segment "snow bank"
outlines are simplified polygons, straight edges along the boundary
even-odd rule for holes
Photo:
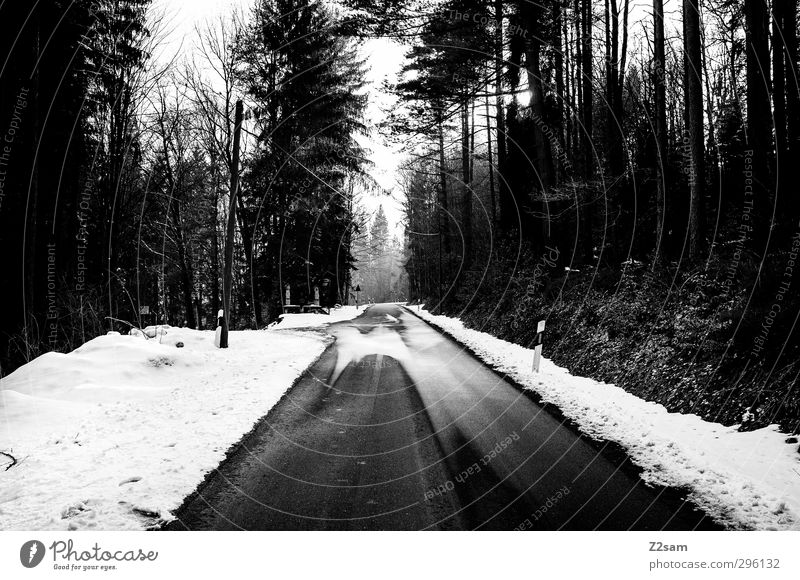
[[[342,307],[331,309],[330,314],[303,313],[301,314],[281,314],[279,322],[270,326],[271,329],[284,329],[321,327],[333,323],[352,319],[364,313],[365,309],[363,306],[359,308],[352,306],[342,306]]]
[[[230,333],[230,349],[214,348],[214,332],[162,327],[151,333],[154,337],[109,335],[95,338],[69,354],[49,353],[41,356],[0,381],[0,450],[14,456],[19,463],[6,471],[9,460],[0,454],[0,529],[141,529],[169,516],[210,470],[216,468],[230,446],[238,441],[276,402],[297,377],[312,363],[325,347],[328,339],[320,333],[236,331]]]
[[[465,328],[460,320],[411,307],[412,311],[471,349],[488,364],[539,394],[544,401],[554,404],[586,434],[599,439],[616,442],[624,447],[633,461],[643,469],[642,479],[650,483],[689,489],[691,499],[720,522],[733,529],[800,530],[800,458],[797,441],[786,444],[788,436],[772,425],[753,432],[738,432],[736,426],[729,427],[706,421],[693,414],[670,413],[662,405],[645,401],[613,385],[571,375],[568,370],[543,357],[539,374],[531,370],[533,350],[497,338],[486,333]]]

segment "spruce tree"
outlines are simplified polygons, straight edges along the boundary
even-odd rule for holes
[[[253,20],[240,46],[247,68],[245,72],[250,99],[256,107],[258,148],[249,165],[244,187],[245,210],[257,236],[256,244],[260,255],[253,261],[264,266],[257,279],[267,281],[264,290],[277,305],[281,285],[289,284],[306,299],[313,298],[313,286],[322,286],[330,303],[338,300],[353,261],[348,241],[353,227],[352,194],[347,185],[351,179],[365,176],[365,152],[356,140],[357,134],[366,132],[362,119],[366,101],[363,86],[363,65],[354,42],[341,34],[338,22],[322,2],[311,0],[262,0],[256,7]]]

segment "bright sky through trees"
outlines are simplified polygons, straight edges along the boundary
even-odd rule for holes
[[[155,0],[154,7],[165,14],[165,37],[156,59],[168,61],[174,58],[191,60],[195,50],[196,28],[215,21],[234,10],[247,11],[252,4],[252,0]],[[372,152],[370,156],[374,164],[371,174],[381,188],[393,194],[389,197],[374,193],[364,193],[360,198],[363,206],[368,213],[375,213],[382,204],[389,219],[389,224],[393,235],[401,235],[402,212],[399,189],[397,185],[397,171],[401,158],[392,145],[387,143],[376,131],[369,138],[361,140],[363,145]],[[376,124],[384,118],[383,112],[391,106],[391,98],[380,89],[384,80],[393,81],[402,64],[404,49],[393,42],[372,38],[364,44],[364,56],[370,69],[368,76],[372,95],[367,112],[369,124]]]

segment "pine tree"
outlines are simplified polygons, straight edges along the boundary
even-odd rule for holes
[[[353,261],[348,241],[352,227],[352,193],[347,186],[349,180],[365,175],[365,154],[355,136],[366,131],[362,118],[367,98],[360,90],[363,85],[363,64],[358,56],[356,44],[338,33],[338,23],[322,2],[311,0],[263,0],[256,6],[255,17],[240,46],[246,66],[245,77],[258,120],[258,149],[248,167],[243,192],[246,217],[257,237],[254,242],[260,255],[253,261],[265,268],[255,278],[271,282],[264,290],[276,306],[282,285],[288,284],[310,298],[316,285],[328,288],[327,301],[337,301]]]

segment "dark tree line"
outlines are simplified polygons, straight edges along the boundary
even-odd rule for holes
[[[4,361],[14,363],[36,356],[41,350],[72,343],[84,327],[93,328],[102,307],[108,315],[120,291],[126,247],[117,242],[133,234],[132,185],[141,177],[136,168],[141,153],[136,138],[139,129],[133,116],[149,44],[144,15],[148,0],[132,0],[113,2],[63,2],[54,0],[34,4],[4,3],[1,10],[3,68],[0,74],[0,122],[4,135],[4,161],[0,232],[6,281],[4,288],[1,343]]]
[[[756,202],[751,249],[761,259],[788,241],[798,215],[792,192],[780,188],[794,180],[797,103],[797,7],[778,2],[715,3],[706,7],[692,0],[683,2],[681,18],[665,31],[663,1],[654,0],[650,22],[632,26],[630,2],[620,0],[537,3],[506,1],[397,2],[390,11],[380,2],[351,2],[377,31],[404,40],[413,37],[405,79],[396,89],[409,106],[397,115],[396,131],[416,135],[414,171],[440,172],[439,213],[457,210],[465,263],[471,262],[475,198],[484,196],[491,223],[502,234],[518,233],[533,248],[578,237],[576,264],[596,264],[602,253],[612,262],[632,257],[649,261],[687,259],[694,264],[706,259],[711,248],[725,243],[718,235],[734,225],[727,215],[742,204],[745,192],[744,156],[751,155]],[[445,248],[451,244],[451,225],[440,219]],[[472,182],[481,164],[488,180],[479,187]],[[765,247],[771,226],[785,232]],[[789,211],[772,215],[777,202]]]

